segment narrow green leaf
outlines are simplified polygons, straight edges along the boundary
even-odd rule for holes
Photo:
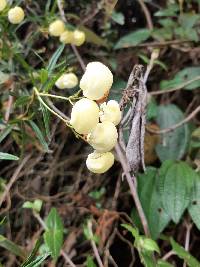
[[[50,113],[41,103],[40,106],[42,111],[44,123],[46,134],[46,135],[48,139],[49,141],[50,139],[50,130],[49,126],[50,122]]]
[[[57,62],[65,47],[65,44],[61,44],[55,52],[51,58],[47,67],[48,72],[49,76],[51,75],[57,63]]]
[[[188,266],[189,267],[200,267],[200,262],[188,252],[181,246],[176,242],[175,242],[173,238],[170,238],[170,242],[174,251],[179,257],[180,258],[186,261],[186,262]]]
[[[49,150],[47,142],[46,142],[44,137],[41,131],[37,125],[32,121],[29,121],[29,123],[36,135],[36,136],[40,142],[45,152],[49,152]]]
[[[165,175],[160,176],[160,193],[162,201],[163,206],[166,212],[171,218],[175,223],[178,223],[184,211],[187,207],[190,201],[190,196],[195,176],[195,172],[184,162],[176,162],[169,167],[166,171]]]
[[[157,265],[156,267],[173,267],[175,266],[163,260],[158,260]]]
[[[13,242],[9,240],[5,237],[1,235],[0,236],[0,247],[2,247],[9,251],[15,255],[21,257],[22,259],[26,258],[27,253],[26,252],[24,248],[23,249],[19,246],[17,245]]]
[[[88,28],[82,25],[80,25],[79,28],[82,32],[83,30],[86,36],[86,41],[90,43],[92,43],[96,45],[101,46],[108,47],[108,45],[106,41]]]
[[[44,255],[37,256],[36,259],[26,265],[23,266],[26,267],[37,267],[42,265],[40,264],[46,260],[46,259],[50,254],[49,253],[45,253]]]
[[[137,239],[139,238],[139,233],[138,229],[133,227],[133,226],[126,224],[121,224],[121,226],[128,230],[133,236],[136,240]]]
[[[58,256],[59,256],[61,247],[62,247],[63,241],[63,224],[61,219],[56,209],[54,208],[52,208],[46,220],[46,225],[48,229],[45,231],[44,236],[45,243],[49,249],[53,258],[56,260],[57,260]]]
[[[20,267],[27,267],[27,265],[31,263],[31,261],[32,263],[34,259],[37,254],[37,253],[42,242],[42,238],[39,238],[36,242],[34,247],[33,249],[27,258],[24,262]]]
[[[31,99],[32,98],[28,95],[22,95],[24,96],[20,96],[15,102],[15,107],[23,106],[24,105],[28,103]]]
[[[7,126],[1,131],[0,136],[0,144],[12,130],[13,127],[9,125]]]
[[[147,29],[139,29],[139,30],[132,32],[126,35],[119,39],[114,48],[114,49],[118,49],[131,47],[139,45],[141,43],[149,38],[151,34],[151,31]]]
[[[160,250],[156,242],[153,240],[149,238],[143,237],[139,237],[143,240],[139,241],[141,240],[139,238],[138,242],[141,242],[141,249],[142,248],[147,251],[151,251],[151,252],[155,251],[159,253],[160,253]]]
[[[188,126],[189,125],[185,124],[183,126],[179,127],[173,131],[163,134],[161,138],[162,138],[161,142],[156,147],[156,151],[159,158],[162,162],[169,159],[176,160],[176,159],[180,159],[183,157],[187,150],[189,142],[189,131]],[[179,122],[184,119],[184,117],[183,113],[176,105],[170,104],[168,105],[162,105],[157,108],[157,122],[160,127],[160,129],[164,129],[169,127]]]
[[[0,160],[19,160],[19,157],[16,156],[11,154],[7,153],[0,152]]]

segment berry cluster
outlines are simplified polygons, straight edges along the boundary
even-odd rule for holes
[[[84,32],[77,29],[73,31],[70,31],[65,28],[65,24],[62,20],[58,19],[54,21],[49,25],[49,33],[51,36],[58,37],[60,38],[60,42],[64,43],[65,44],[72,44],[76,46],[81,46],[85,41],[85,34]]]
[[[121,113],[119,105],[114,99],[107,102],[103,102],[108,95],[113,82],[113,76],[108,67],[99,62],[92,62],[87,65],[86,70],[80,81],[80,87],[82,90],[84,97],[76,102],[72,108],[70,124],[78,134],[84,135],[87,141],[93,148],[94,152],[88,155],[86,162],[87,168],[94,173],[104,173],[114,164],[114,156],[111,151],[117,143],[118,135],[116,126],[118,125],[121,119]],[[99,107],[98,103],[102,103]]]
[[[19,24],[23,21],[25,16],[24,11],[21,7],[17,6],[14,7],[9,9],[8,14],[8,19],[10,23],[15,24]],[[2,11],[6,8],[7,4],[7,0],[0,0],[0,12]]]

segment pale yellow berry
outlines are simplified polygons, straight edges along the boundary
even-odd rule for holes
[[[63,32],[60,36],[60,42],[64,43],[65,44],[69,44],[73,42],[73,33],[74,32],[70,31],[67,30]]]
[[[5,8],[7,4],[7,1],[5,0],[0,0],[0,11],[3,11]]]
[[[73,44],[77,46],[81,46],[85,41],[86,37],[85,38],[85,34],[84,32],[79,30],[75,30],[73,33]]]
[[[115,126],[118,125],[121,119],[122,115],[118,102],[114,100],[111,100],[106,103],[101,104],[100,109],[100,120],[101,122],[108,121],[112,122]]]
[[[82,98],[81,100],[77,101],[74,105],[72,109],[70,122],[72,126],[75,130],[77,132],[80,134],[87,134],[93,130],[96,126],[99,120],[99,108],[97,104],[93,101],[86,98]]]
[[[21,7],[17,6],[13,8],[11,8],[8,12],[8,18],[9,22],[13,24],[17,24],[21,23],[24,19],[25,14],[24,13],[23,9]]]
[[[57,88],[62,89],[70,89],[76,86],[77,86],[78,82],[78,80],[77,76],[73,73],[67,73],[62,75],[58,78],[58,79],[55,84]]]
[[[88,134],[87,139],[88,143],[96,150],[99,152],[107,152],[113,149],[117,142],[118,136],[117,130],[115,126],[112,122],[104,121],[106,122],[98,123],[91,133]]]
[[[88,98],[92,100],[98,100],[104,97],[105,94],[108,93],[112,85],[113,81],[113,76],[109,68],[100,62],[92,62],[87,65],[86,70],[80,81],[80,87],[83,91],[83,95]]]
[[[49,25],[49,34],[52,36],[60,36],[65,30],[65,25],[63,21],[58,19],[59,20],[57,20],[53,22]]]
[[[99,173],[104,173],[109,169],[111,168],[114,163],[114,155],[110,152],[103,153],[99,153],[95,151],[93,153],[89,154],[86,161],[86,165],[87,167],[91,172],[101,174]]]

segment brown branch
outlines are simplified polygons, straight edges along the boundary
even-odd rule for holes
[[[189,251],[189,247],[190,237],[192,226],[193,226],[192,223],[190,223],[186,222],[186,231],[185,246],[185,250],[188,251]],[[184,260],[183,267],[186,267],[187,266],[185,261]]]
[[[186,123],[188,122],[195,117],[195,115],[199,113],[200,111],[200,104],[195,110],[184,119],[178,123],[171,126],[167,128],[159,130],[154,130],[147,127],[146,128],[147,131],[154,134],[162,134],[170,132],[180,127]]]
[[[12,186],[16,181],[17,180],[22,169],[30,158],[31,156],[31,154],[28,155],[22,160],[20,164],[16,169],[8,183],[5,187],[5,189],[1,196],[0,201],[0,208],[1,206],[8,194]]]
[[[96,245],[94,241],[95,240],[90,239],[92,240],[90,240],[93,251],[96,259],[98,263],[99,267],[104,267],[104,266],[101,259]],[[92,228],[92,224],[91,221],[88,221],[88,229],[90,233],[91,236],[93,236]]]
[[[158,91],[154,91],[148,93],[151,95],[158,95],[166,93],[170,93],[181,89],[194,82],[200,80],[200,76],[196,76],[196,77],[179,85],[177,87],[168,89],[166,90]]]
[[[124,174],[129,185],[130,191],[134,200],[136,207],[137,210],[146,236],[150,236],[150,232],[148,226],[147,220],[141,204],[139,198],[136,187],[136,178],[133,174],[133,176],[131,176],[130,171],[130,169],[127,163],[127,160],[125,156],[120,147],[119,143],[117,143],[117,145],[115,147],[116,152],[118,156],[124,172]],[[134,182],[135,179],[135,184]]]
[[[141,7],[146,18],[147,24],[147,26],[149,30],[153,30],[154,26],[153,28],[153,24],[152,20],[151,15],[146,5],[143,0],[137,0]]]

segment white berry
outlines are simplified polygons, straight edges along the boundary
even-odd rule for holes
[[[114,163],[114,155],[110,152],[103,153],[99,153],[95,151],[95,152],[92,153],[88,155],[86,162],[86,165],[87,167],[91,172],[101,174],[99,173],[104,173],[109,169],[111,168]]]
[[[72,109],[70,122],[72,126],[75,130],[77,132],[80,134],[87,134],[93,130],[97,124],[99,120],[99,108],[97,104],[93,101],[89,99],[85,98],[82,99],[76,102]]]
[[[73,73],[67,73],[62,75],[58,78],[58,79],[55,84],[57,88],[62,89],[70,89],[76,86],[77,86],[78,82],[78,80],[77,76]]]
[[[112,122],[104,121],[106,122],[98,123],[91,133],[88,134],[87,139],[88,143],[96,150],[99,152],[107,152],[113,149],[117,142],[118,136],[117,130],[115,126]]]
[[[114,100],[111,100],[106,103],[101,104],[100,109],[100,120],[101,122],[108,121],[112,122],[115,126],[118,125],[121,119],[122,115],[118,102]]]
[[[63,21],[58,19],[59,20],[57,20],[53,22],[49,25],[49,34],[52,36],[60,36],[65,30],[65,25]]]
[[[13,8],[11,8],[8,12],[8,19],[10,22],[10,23],[14,24],[18,24],[22,22],[24,20],[24,16],[25,16],[24,12],[22,8],[18,6],[17,6]]]
[[[109,91],[112,85],[113,81],[113,76],[109,68],[100,62],[92,62],[87,65],[86,70],[80,81],[80,87],[83,91],[83,95],[88,98],[92,100],[98,100],[103,98]]]

